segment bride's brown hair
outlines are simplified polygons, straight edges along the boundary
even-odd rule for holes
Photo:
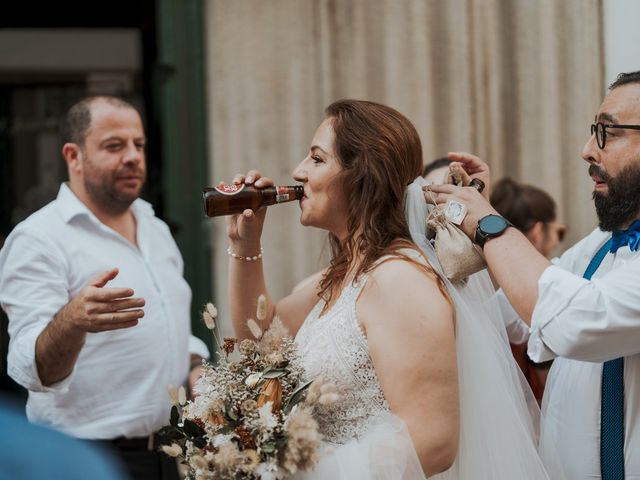
[[[428,264],[424,265],[399,250],[407,248],[421,252],[412,241],[404,213],[404,195],[407,185],[420,175],[423,167],[421,143],[416,129],[408,119],[393,108],[370,101],[340,100],[328,106],[325,111],[326,118],[330,119],[335,136],[335,152],[342,169],[339,180],[345,192],[347,207],[347,238],[342,242],[333,234],[329,234],[332,257],[329,267],[319,284],[319,295],[329,303],[340,288],[347,275],[352,273],[354,281],[372,269],[380,258],[389,255],[409,261],[436,278],[441,291],[448,298],[444,282]],[[363,259],[354,272],[349,272],[357,255]]]

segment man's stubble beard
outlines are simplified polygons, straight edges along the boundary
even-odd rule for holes
[[[594,191],[592,195],[599,221],[599,227],[604,231],[612,231],[620,229],[635,220],[640,212],[640,161],[636,161],[624,167],[615,177],[611,177],[608,173],[593,163],[589,168],[589,174],[597,177],[606,182],[608,188],[606,193]]]
[[[146,172],[140,169],[135,169],[124,167],[112,172],[107,175],[103,172],[97,173],[97,170],[86,156],[85,165],[84,187],[87,194],[96,205],[103,211],[114,215],[121,214],[127,211],[131,205],[140,195],[146,180]],[[116,187],[116,178],[126,173],[131,173],[142,177],[141,185],[134,195],[119,191]],[[91,165],[88,169],[85,166]]]

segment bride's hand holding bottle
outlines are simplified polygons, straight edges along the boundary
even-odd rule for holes
[[[237,255],[246,256],[253,256],[261,250],[260,240],[267,209],[263,207],[254,212],[248,208],[240,214],[226,216],[227,233],[232,251]],[[233,179],[233,184],[240,185],[242,184],[251,185],[258,189],[266,188],[274,185],[273,180],[267,177],[263,177],[259,171],[255,170],[250,170],[246,175],[242,174],[236,174]]]
[[[267,209],[263,207],[256,210],[245,209],[242,213],[226,216],[226,227],[229,243],[229,296],[232,320],[238,341],[245,338],[255,338],[247,325],[247,319],[254,317],[257,298],[261,295],[265,295],[267,303],[268,317],[262,328],[267,328],[273,315],[274,306],[266,287],[263,270],[262,259],[261,237]],[[273,182],[270,178],[264,177],[256,170],[251,170],[246,174],[236,174],[232,180],[235,185],[251,185],[258,189],[262,189],[272,186]]]

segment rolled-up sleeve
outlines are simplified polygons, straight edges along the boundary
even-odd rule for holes
[[[640,259],[636,259],[597,278],[587,280],[556,266],[551,266],[544,271],[538,282],[538,299],[532,316],[531,331],[528,347],[529,356],[536,362],[546,361],[558,356],[582,361],[601,362],[619,357],[640,353],[640,289],[637,282],[640,277]]]
[[[50,386],[43,386],[37,370],[35,354],[36,342],[39,336],[56,314],[69,300],[64,261],[55,255],[56,247],[37,235],[24,230],[12,232],[0,253],[0,302],[9,318],[9,334],[10,338],[7,362],[7,369],[9,376],[26,389],[37,392],[58,391],[65,391],[72,380],[73,372],[63,380]]]

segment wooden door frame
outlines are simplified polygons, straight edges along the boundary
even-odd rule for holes
[[[194,334],[205,340],[211,350],[211,334],[199,319],[204,303],[211,300],[212,286],[210,239],[210,229],[203,211],[201,192],[208,180],[206,98],[204,44],[204,9],[202,0],[156,0],[157,60],[153,81],[155,103],[161,130],[163,213],[170,224],[176,226],[175,237],[184,259],[185,266],[184,275],[193,290],[192,313],[192,326]]]

